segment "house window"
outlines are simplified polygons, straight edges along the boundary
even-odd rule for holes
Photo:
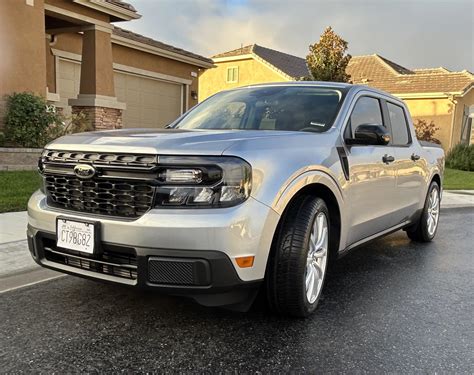
[[[234,83],[238,82],[238,67],[228,67],[227,69],[226,82],[229,83]]]

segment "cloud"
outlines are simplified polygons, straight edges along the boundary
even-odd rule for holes
[[[296,0],[198,0],[194,1],[178,0],[133,0],[133,4],[143,16],[140,20],[128,22],[124,27],[176,46],[207,56],[254,43],[304,57],[308,50],[308,45],[315,42],[326,26],[331,25],[349,44],[349,52],[353,55],[378,53],[409,68],[445,66],[452,70],[474,69],[474,27],[472,22],[474,3],[468,0],[434,1],[423,0],[407,1],[365,0],[342,1]]]

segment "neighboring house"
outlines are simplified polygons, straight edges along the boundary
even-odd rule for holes
[[[216,68],[207,70],[200,73],[199,81],[200,85],[199,92],[199,100],[201,101],[219,91],[235,87],[258,83],[285,81],[296,80],[309,74],[304,59],[254,44],[213,56],[212,59]]]
[[[16,92],[29,91],[42,95],[66,113],[73,111],[84,111],[96,129],[112,129],[118,127],[163,127],[197,103],[198,70],[212,67],[212,61],[207,58],[114,26],[113,22],[129,21],[141,17],[131,5],[120,0],[1,0],[0,8],[0,120],[4,109],[4,96]]]
[[[435,136],[440,140],[445,150],[449,149],[460,142],[467,143],[474,143],[474,128],[472,124],[474,113],[474,75],[466,70],[459,72],[452,72],[444,68],[420,69],[410,70],[399,65],[378,55],[370,55],[368,56],[356,56],[351,59],[347,69],[354,83],[366,84],[391,93],[404,100],[408,106],[414,119],[423,119],[429,122],[433,121],[439,129]]]
[[[422,119],[433,122],[440,128],[436,134],[446,151],[460,142],[474,143],[474,127],[471,122],[474,115],[474,75],[468,71],[452,72],[443,68],[409,70],[378,55],[356,56],[351,59],[347,70],[353,82],[379,88],[402,98],[407,104],[414,119]],[[216,55],[212,59],[216,67],[201,72],[199,79],[199,97],[200,101],[219,91],[230,88],[259,83],[297,80],[308,75],[305,59],[254,44]]]

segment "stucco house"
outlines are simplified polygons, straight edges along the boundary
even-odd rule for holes
[[[84,111],[96,129],[109,129],[117,127],[163,127],[197,102],[199,70],[213,67],[212,60],[196,54],[126,30],[116,26],[141,17],[132,5],[120,0],[1,0],[0,5],[0,120],[3,116],[5,95],[15,92],[29,91],[42,95],[66,113],[73,111]]]
[[[351,59],[347,69],[353,83],[366,84],[389,92],[403,99],[407,104],[414,119],[422,119],[434,122],[439,129],[436,134],[446,151],[460,142],[474,143],[474,127],[471,122],[474,115],[474,75],[468,71],[452,72],[444,68],[420,69],[410,70],[378,55],[356,56]],[[218,54],[212,57],[215,67],[201,72],[199,78],[199,100],[203,100],[218,91],[235,87],[258,83],[296,80],[308,75],[305,59],[254,44]]]

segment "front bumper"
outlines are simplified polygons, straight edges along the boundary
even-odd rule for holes
[[[218,209],[153,209],[134,221],[103,217],[93,217],[75,212],[58,210],[47,205],[44,194],[38,191],[31,198],[28,205],[28,238],[30,249],[36,262],[45,267],[80,276],[145,288],[151,288],[171,294],[189,295],[206,305],[223,304],[232,304],[237,290],[245,290],[257,285],[264,277],[267,260],[279,215],[265,205],[251,198],[240,206]],[[101,221],[100,251],[92,260],[79,253],[66,253],[55,246],[55,229],[57,216]],[[255,255],[254,267],[238,268],[235,257]],[[211,299],[210,295],[219,296]]]

